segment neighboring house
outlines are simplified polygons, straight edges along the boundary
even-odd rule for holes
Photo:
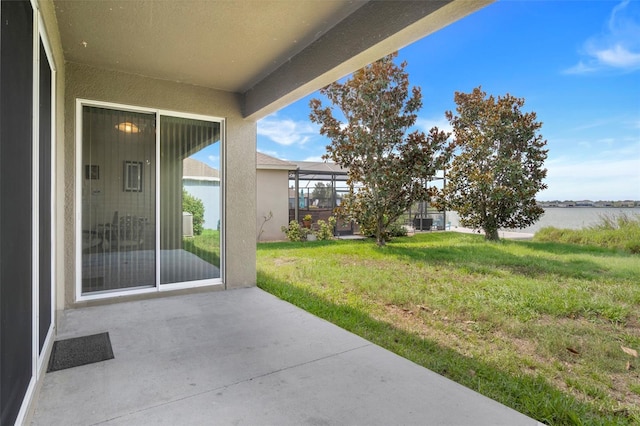
[[[256,159],[257,178],[256,182],[257,204],[257,213],[256,217],[257,237],[258,241],[282,240],[286,238],[280,227],[288,225],[289,219],[288,195],[289,177],[289,172],[296,170],[297,166],[293,163],[282,160],[257,152]]]
[[[286,238],[285,234],[281,231],[281,227],[287,225],[295,216],[295,211],[298,211],[299,219],[305,214],[312,214],[316,219],[325,219],[333,213],[330,205],[317,205],[319,200],[310,199],[316,183],[321,182],[327,186],[345,182],[347,171],[334,163],[328,162],[286,161],[257,152],[257,224],[259,241],[282,240]]]
[[[183,186],[188,193],[201,200],[204,206],[204,223],[203,228],[216,230],[219,229],[221,207],[220,209],[221,198],[219,170],[215,169],[200,161],[190,158],[183,160]]]
[[[433,32],[486,5],[491,0],[413,1],[210,1],[146,1],[2,0],[0,4],[0,125],[0,425],[24,422],[46,366],[56,334],[56,319],[63,310],[100,303],[112,303],[194,288],[229,289],[256,285],[257,186],[256,179],[256,121],[375,60]],[[183,249],[181,193],[185,176],[181,161],[197,154],[219,159],[221,239],[219,264],[210,264]]]

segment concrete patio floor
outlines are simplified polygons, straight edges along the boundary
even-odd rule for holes
[[[45,374],[32,419],[33,425],[209,425],[304,425],[358,424],[367,425],[537,425],[536,421],[434,373],[256,288],[177,296],[65,311],[60,319],[57,340],[109,331],[115,359]]]

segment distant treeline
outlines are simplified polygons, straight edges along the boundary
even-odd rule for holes
[[[631,208],[636,207],[640,207],[640,201],[636,200],[610,201],[602,201],[580,200],[581,201],[566,200],[562,201],[558,200],[552,201],[539,201],[536,203],[542,207],[602,207],[615,208],[619,207],[622,208],[627,207]]]

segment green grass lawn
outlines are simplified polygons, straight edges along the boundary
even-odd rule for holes
[[[621,347],[640,350],[640,256],[609,249],[548,242],[520,241],[485,242],[482,236],[440,231],[395,239],[380,249],[371,241],[338,241],[295,243],[262,243],[258,245],[258,285],[277,296],[432,370],[547,424],[640,424],[640,361],[623,351]]]
[[[186,238],[183,239],[183,249],[192,253],[213,265],[220,267],[220,232],[216,230],[204,229],[202,234]]]

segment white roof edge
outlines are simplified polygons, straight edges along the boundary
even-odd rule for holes
[[[259,169],[270,170],[281,170],[292,171],[297,169],[298,167],[294,164],[289,165],[263,164],[258,164],[255,169],[261,170]]]
[[[220,178],[218,177],[197,176],[196,176],[183,176],[183,180],[187,179],[191,180],[204,181],[220,181]]]

